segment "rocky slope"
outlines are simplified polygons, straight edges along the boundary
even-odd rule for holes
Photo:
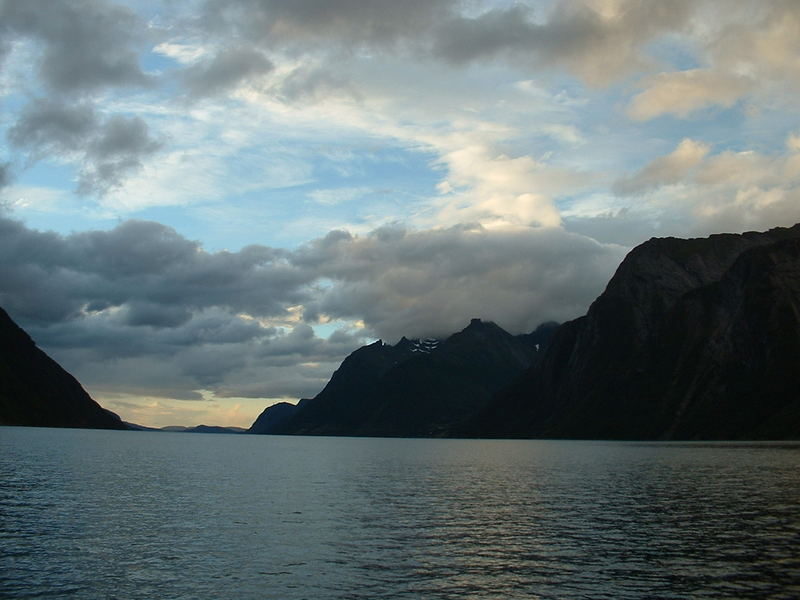
[[[129,429],[118,416],[104,409],[91,398],[74,377],[67,372],[35,345],[29,336],[15,324],[6,312],[0,307],[0,425],[13,425],[117,429]]]
[[[800,437],[800,225],[757,233],[715,235],[704,239],[653,239],[634,249],[625,259],[603,293],[591,306],[586,316],[561,325],[542,358],[517,383],[494,399],[461,433],[469,436],[644,439],[775,439]]]
[[[447,435],[451,430],[483,408],[493,394],[511,382],[529,366],[537,355],[537,345],[543,348],[555,326],[550,324],[527,336],[513,336],[493,323],[473,319],[468,327],[443,341],[402,339],[394,346],[379,341],[359,349],[348,356],[320,394],[294,409],[279,405],[267,409],[250,429],[255,433],[278,433],[336,435],[430,436]]]

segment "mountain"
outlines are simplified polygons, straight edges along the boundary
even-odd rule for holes
[[[91,398],[74,377],[67,372],[35,345],[32,339],[0,307],[0,424],[51,427],[99,428],[106,429],[129,429],[117,415],[104,409]]]
[[[784,439],[800,437],[800,225],[760,233],[722,234],[703,239],[654,238],[632,250],[585,316],[561,325],[542,357],[519,381],[493,399],[460,434],[477,436],[627,439]]]
[[[223,434],[240,434],[248,431],[244,428],[227,426],[211,426],[202,424],[192,427],[187,427],[183,432],[190,433],[200,433]]]
[[[295,415],[299,408],[309,401],[305,399],[299,401],[297,405],[286,402],[280,402],[265,409],[251,426],[248,431],[249,433],[262,434],[271,434],[283,432],[291,418]]]
[[[515,379],[532,363],[537,355],[537,344],[543,347],[555,326],[547,325],[529,336],[512,336],[494,323],[473,319],[468,327],[443,341],[402,339],[394,346],[379,341],[359,349],[346,358],[326,386],[315,398],[306,400],[293,410],[289,405],[269,407],[249,430],[255,433],[282,433],[328,435],[417,436],[441,436],[483,408],[492,395]]]

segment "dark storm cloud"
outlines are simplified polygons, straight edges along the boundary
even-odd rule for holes
[[[304,305],[306,322],[314,323],[321,316],[363,319],[374,332],[386,336],[443,334],[454,331],[474,316],[489,317],[520,333],[547,319],[562,320],[581,313],[601,289],[621,257],[622,248],[598,244],[589,238],[555,229],[494,232],[465,227],[417,232],[387,226],[360,238],[337,230],[294,251],[252,245],[237,252],[208,253],[170,228],[152,222],[126,221],[110,231],[93,231],[63,236],[29,230],[19,222],[0,218],[0,252],[6,259],[0,266],[3,303],[18,316],[43,323],[79,319],[91,313],[105,312],[128,325],[170,329],[188,323],[192,314],[215,307],[260,318],[288,317],[289,307]],[[299,328],[282,343],[311,339],[310,330]],[[265,355],[278,352],[266,348]]]
[[[223,252],[212,254],[203,252],[197,243],[185,239],[170,228],[151,222],[127,221],[110,231],[93,231],[65,236],[31,231],[15,221],[0,218],[0,252],[5,260],[0,266],[0,280],[3,286],[4,303],[17,314],[43,321],[75,318],[90,307],[106,305],[112,307],[141,302],[168,307],[183,306],[193,311],[218,305],[259,315],[283,314],[285,306],[299,303],[305,296],[301,289],[310,276],[282,261],[282,251],[261,247],[248,247],[236,253]],[[128,319],[153,325],[158,321],[150,305],[146,318],[135,310]],[[164,322],[174,320],[176,316],[171,312]],[[46,292],[50,288],[60,290],[56,295]]]
[[[151,392],[156,395],[181,387],[225,389],[229,395],[251,395],[266,389],[264,369],[272,369],[277,377],[268,386],[272,396],[310,395],[320,390],[316,387],[344,357],[374,334],[393,343],[402,336],[443,336],[463,328],[472,316],[494,320],[514,333],[531,330],[542,321],[567,319],[582,314],[600,291],[620,259],[624,250],[556,229],[493,232],[467,227],[418,232],[388,226],[361,238],[337,230],[294,251],[252,245],[237,252],[206,253],[198,244],[155,222],[126,221],[110,231],[92,231],[64,236],[29,229],[19,222],[0,217],[0,304],[58,359],[63,359],[87,385],[111,381],[108,369],[121,376],[122,364],[141,369],[137,389],[148,388],[145,363],[159,372]],[[366,330],[340,331],[323,340],[309,326],[331,317],[365,321]],[[135,374],[128,373],[119,381],[135,383]]]
[[[63,154],[79,152],[87,143],[98,126],[98,117],[93,107],[87,103],[68,105],[46,99],[39,99],[31,102],[23,108],[16,122],[8,131],[8,139],[14,146],[29,150],[35,159],[50,154]]]
[[[37,67],[42,81],[55,92],[79,94],[112,86],[139,86],[149,84],[149,79],[139,67],[137,53],[148,34],[146,25],[128,9],[98,0],[72,0],[62,1],[40,0],[1,0],[0,5],[0,34],[4,39],[11,36],[31,38],[40,43],[41,49]]]
[[[79,184],[79,192],[101,194],[121,185],[125,177],[139,170],[142,166],[142,159],[151,155],[159,150],[161,143],[150,137],[147,124],[139,117],[125,117],[116,115],[109,118],[98,130],[86,149],[87,162],[81,174]]]
[[[533,8],[523,5],[515,5],[508,8],[490,10],[473,18],[457,17],[444,22],[438,31],[433,48],[434,54],[451,62],[462,63],[494,57],[506,57],[531,66],[563,66],[593,85],[606,84],[639,66],[639,56],[643,45],[654,36],[682,25],[689,16],[690,3],[686,0],[670,0],[663,2],[640,2],[635,1],[622,1],[613,12],[603,14],[588,5],[576,2],[560,2],[545,22],[536,22]]]
[[[183,81],[191,95],[200,97],[213,95],[220,92],[224,92],[243,82],[268,73],[273,67],[272,63],[260,52],[249,48],[227,48],[220,51],[210,59],[194,64],[183,72]]]
[[[140,117],[126,117],[115,115],[104,119],[90,103],[65,104],[47,99],[35,99],[23,108],[16,123],[8,130],[8,140],[16,148],[28,151],[28,162],[34,162],[48,156],[58,156],[79,160],[82,166],[79,176],[78,191],[82,193],[104,193],[120,184],[125,177],[141,168],[143,159],[158,151],[161,144],[150,136],[147,124]]]
[[[621,1],[615,10],[603,13],[586,4],[575,2],[562,2],[548,15],[538,15],[532,7],[522,4],[496,8],[477,14],[465,12],[468,5],[448,0],[403,2],[364,0],[349,0],[333,3],[323,0],[284,2],[277,0],[210,0],[206,5],[205,22],[210,29],[234,34],[262,47],[300,53],[321,51],[334,54],[360,49],[409,53],[413,56],[432,58],[458,64],[497,58],[509,59],[532,68],[556,66],[568,68],[592,84],[606,84],[640,66],[639,54],[643,45],[654,36],[682,25],[689,19],[691,3],[686,0],[658,2]]]
[[[459,227],[446,230],[407,232],[398,228],[382,228],[365,237],[353,238],[341,233],[334,233],[299,250],[295,257],[295,263],[311,265],[337,284],[306,306],[308,318],[317,313],[339,317],[360,318],[381,337],[394,342],[402,335],[419,337],[447,335],[463,327],[471,317],[487,318],[516,333],[530,330],[543,321],[568,319],[582,313],[601,290],[622,255],[622,248],[601,245],[587,238],[555,229],[496,232]]]

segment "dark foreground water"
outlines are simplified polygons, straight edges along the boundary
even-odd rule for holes
[[[800,445],[687,444],[319,438],[0,428],[0,597],[157,598],[371,598],[800,598]]]

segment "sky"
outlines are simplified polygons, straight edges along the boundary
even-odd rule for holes
[[[800,10],[797,0],[529,0],[292,0],[0,0],[0,304],[45,350],[75,376],[96,400],[128,421],[150,426],[207,424],[248,426],[267,405],[316,395],[350,351],[379,339],[394,344],[401,337],[444,337],[465,327],[473,317],[494,321],[512,333],[529,332],[545,320],[562,322],[585,313],[629,249],[654,236],[692,237],[792,225],[800,220]]]

